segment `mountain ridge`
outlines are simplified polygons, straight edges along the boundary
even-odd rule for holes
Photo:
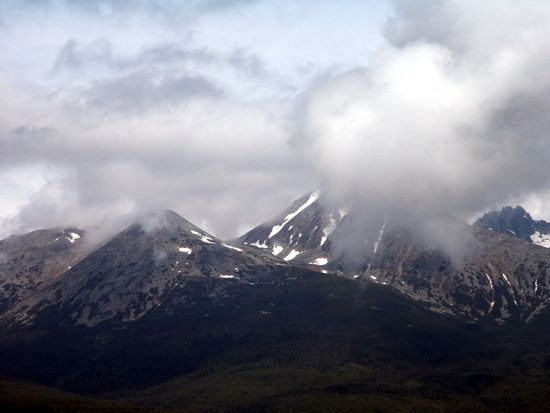
[[[462,257],[456,259],[437,246],[426,242],[421,233],[404,229],[385,215],[367,223],[362,216],[363,212],[352,206],[345,209],[346,214],[338,214],[339,208],[327,207],[319,193],[313,192],[300,198],[275,219],[259,225],[238,239],[243,245],[251,245],[281,256],[295,265],[321,268],[349,278],[387,285],[425,304],[434,311],[466,317],[473,321],[490,318],[500,323],[509,322],[515,319],[529,322],[547,305],[550,299],[550,281],[547,269],[550,262],[550,250],[540,249],[529,240],[520,240],[513,234],[500,234],[483,227],[453,224],[449,226],[455,232],[461,232],[465,247]]]
[[[140,317],[152,309],[161,305],[164,299],[183,299],[174,296],[174,292],[184,289],[188,279],[214,279],[229,282],[252,282],[263,277],[263,273],[284,274],[285,262],[250,247],[237,247],[217,239],[192,224],[174,212],[169,210],[150,217],[145,224],[132,224],[109,241],[88,255],[57,278],[42,286],[25,300],[12,308],[5,315],[6,319],[22,323],[32,323],[36,316],[51,309],[57,309],[68,323],[74,322],[90,326],[109,320],[129,321]]]

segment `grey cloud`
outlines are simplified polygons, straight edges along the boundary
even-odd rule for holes
[[[112,111],[141,111],[153,108],[157,111],[165,105],[180,104],[195,98],[214,98],[222,95],[222,90],[206,79],[199,77],[161,73],[152,73],[148,71],[138,71],[123,77],[94,82],[84,94],[84,98],[89,106]]]
[[[229,238],[274,214],[291,199],[315,185],[315,180],[301,154],[288,145],[284,111],[280,106],[264,102],[242,105],[222,97],[211,100],[192,100],[186,105],[176,105],[165,110],[136,114],[85,111],[68,118],[65,108],[56,108],[64,118],[57,128],[34,126],[19,126],[0,139],[0,170],[40,164],[55,168],[56,176],[37,192],[15,218],[0,220],[0,230],[4,233],[19,232],[39,227],[72,225],[103,228],[98,233],[107,234],[119,229],[137,216],[151,210],[170,208],[219,236]]]
[[[159,17],[171,22],[191,14],[199,15],[205,13],[216,12],[253,4],[261,0],[140,0],[130,1],[108,0],[81,0],[77,1],[65,0],[58,1],[54,0],[6,0],[3,5],[4,9],[14,12],[23,8],[33,8],[44,12],[64,9],[75,10],[95,16],[128,16],[142,14],[151,17]]]
[[[184,47],[173,43],[159,44],[145,49],[133,56],[125,57],[118,56],[113,52],[111,44],[106,41],[97,41],[85,46],[78,43],[74,39],[70,39],[61,49],[56,58],[52,70],[53,75],[66,71],[77,71],[85,68],[90,65],[97,64],[102,65],[115,71],[134,71],[139,68],[146,69],[154,67],[168,67],[177,64],[192,64],[200,66],[222,67],[226,66],[245,76],[251,76],[259,78],[267,76],[267,70],[264,63],[258,56],[243,49],[238,48],[227,54],[215,53],[203,48]]]
[[[389,26],[393,44],[377,53],[368,70],[350,72],[319,84],[306,98],[301,136],[328,190],[333,196],[364,211],[364,220],[379,223],[383,214],[403,225],[425,230],[431,239],[447,246],[460,243],[461,236],[443,223],[464,220],[481,211],[510,202],[518,202],[550,191],[550,146],[548,142],[550,95],[550,77],[544,69],[550,61],[550,48],[543,40],[549,35],[550,7],[544,2],[527,2],[525,9],[510,1],[496,1],[480,6],[477,2],[448,0],[424,2],[402,2]],[[445,233],[454,242],[443,242]]]
[[[249,172],[220,162],[215,168],[210,165],[194,170],[186,166],[184,160],[177,173],[169,173],[142,165],[138,162],[121,160],[110,164],[97,163],[87,170],[85,164],[41,189],[19,213],[16,217],[1,224],[11,232],[22,232],[41,227],[73,225],[99,231],[106,236],[112,234],[147,213],[168,208],[175,210],[191,221],[222,238],[232,238],[278,212],[279,208],[315,184],[308,171],[295,162],[287,161],[283,171],[271,166],[264,166],[262,171]],[[282,186],[278,179],[285,180],[291,183]]]
[[[238,48],[229,53],[223,54],[211,52],[206,49],[191,48],[187,48],[174,44],[161,44],[151,48],[146,49],[141,52],[134,58],[124,60],[120,59],[115,64],[120,68],[134,67],[137,65],[143,65],[148,66],[152,65],[167,64],[177,62],[190,62],[199,64],[221,66],[226,65],[248,76],[262,77],[267,75],[267,70],[263,61],[256,55],[242,48]]]
[[[23,125],[15,128],[11,132],[0,137],[0,157],[3,168],[19,164],[29,164],[41,158],[46,153],[46,157],[50,151],[55,151],[63,142],[56,128],[46,127],[27,126]]]
[[[262,60],[256,55],[249,53],[242,49],[237,49],[232,53],[227,56],[227,61],[234,67],[239,69],[243,72],[252,75],[256,77],[263,77],[267,75],[266,69],[264,64]]]
[[[385,31],[390,43],[379,50],[372,58],[368,67],[336,75],[321,73],[310,90],[299,97],[301,109],[295,112],[293,98],[241,100],[220,89],[233,86],[231,76],[217,78],[217,71],[233,71],[244,77],[256,77],[256,86],[271,75],[261,59],[241,49],[220,53],[186,43],[152,43],[131,55],[120,55],[109,41],[67,42],[59,54],[52,74],[57,91],[12,91],[0,95],[7,114],[0,114],[0,170],[16,166],[38,164],[52,165],[58,173],[34,197],[10,225],[15,229],[57,224],[90,225],[110,217],[158,208],[171,208],[218,235],[228,237],[273,215],[291,199],[322,181],[331,197],[366,211],[358,222],[371,231],[378,231],[380,218],[398,221],[403,217],[423,228],[435,242],[449,246],[461,241],[452,224],[487,208],[549,192],[550,148],[547,142],[550,76],[547,72],[550,48],[544,40],[550,37],[550,5],[528,0],[519,8],[512,0],[488,0],[481,5],[473,0],[436,0],[423,2],[401,2]]]
[[[456,17],[447,10],[445,0],[423,0],[420,4],[418,1],[404,0],[394,0],[395,10],[394,15],[389,18],[384,28],[383,32],[387,40],[400,48],[417,41],[422,41],[447,44],[451,39],[451,33]]]
[[[73,39],[70,39],[62,48],[56,58],[52,69],[53,73],[57,73],[63,70],[78,70],[84,66],[94,62],[105,63],[109,64],[115,60],[109,43],[105,41],[97,41],[85,50],[79,50],[77,42]]]
[[[210,64],[218,62],[220,59],[217,55],[204,49],[185,48],[172,43],[167,44],[161,44],[144,50],[133,58],[118,61],[114,64],[121,68],[134,67],[137,65],[146,65],[163,64],[181,61],[184,62],[189,61],[204,64]]]

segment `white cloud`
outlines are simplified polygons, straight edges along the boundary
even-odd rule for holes
[[[132,7],[118,2],[46,2],[39,6],[17,1],[0,4],[1,29],[0,96],[0,177],[14,170],[37,170],[26,189],[18,189],[3,197],[4,206],[13,201],[20,213],[9,225],[27,229],[38,226],[72,224],[90,225],[110,215],[131,214],[151,208],[171,207],[220,236],[232,236],[279,211],[288,201],[316,184],[316,173],[339,197],[358,198],[377,213],[383,210],[464,217],[511,200],[537,199],[548,190],[548,116],[550,77],[547,72],[550,6],[541,2],[488,1],[437,0],[424,2],[398,2],[396,13],[384,29],[388,42],[384,44],[378,33],[388,11],[385,2],[350,1],[345,8],[326,2],[234,2],[233,7],[220,7],[220,2],[132,2]],[[541,215],[546,207],[536,204]]]
[[[550,48],[545,40],[550,34],[550,4],[528,1],[525,8],[512,1],[483,2],[447,0],[422,3],[400,2],[398,13],[390,22],[387,31],[391,43],[378,51],[367,69],[353,71],[322,83],[308,95],[303,111],[302,136],[328,188],[337,198],[362,204],[365,215],[378,219],[383,211],[396,219],[431,225],[425,221],[448,216],[465,219],[480,211],[514,201],[541,196],[550,190],[550,146],[548,142],[550,98],[550,76],[546,68],[550,60]]]

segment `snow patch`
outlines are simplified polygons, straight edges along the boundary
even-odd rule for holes
[[[494,291],[494,289],[493,284],[491,279],[487,273],[485,273],[485,275],[490,285],[492,290]]]
[[[530,240],[535,244],[546,248],[550,248],[550,234],[542,234],[538,231],[535,231],[535,233],[531,235]]]
[[[179,252],[185,253],[189,255],[192,253],[192,249],[187,247],[178,247]]]
[[[70,232],[66,237],[66,238],[71,244],[75,242],[77,240],[81,238],[82,237],[78,234],[74,232]]]
[[[512,293],[512,298],[514,302],[515,305],[518,306],[517,300],[516,300],[514,291],[511,284],[510,283],[505,273],[502,273],[502,275],[509,287]]]
[[[226,247],[226,248],[241,252],[243,252],[243,250],[239,248],[223,243],[222,242],[222,246]]]
[[[209,237],[196,231],[192,230],[191,229],[191,233],[195,235],[200,238],[202,242],[210,244],[215,244],[215,242]]]
[[[293,249],[287,256],[283,258],[286,261],[290,261],[297,257],[298,255],[302,253],[303,252],[298,251]]]
[[[272,254],[276,256],[282,252],[283,251],[283,247],[279,245],[275,245],[273,248]]]
[[[378,250],[380,244],[382,240],[386,225],[387,225],[387,215],[384,219],[383,225],[382,226],[379,232],[379,235],[377,240],[374,244],[373,250],[373,254],[376,254]]]
[[[493,283],[491,279],[487,273],[485,273],[485,275],[488,281],[492,291],[492,301],[489,303],[490,305],[488,313],[491,313],[494,307],[495,302],[494,297],[495,295]]]
[[[262,243],[261,244],[259,239],[258,241],[257,241],[253,243],[249,243],[248,245],[254,246],[258,248],[265,249],[269,248],[265,241]]]
[[[512,287],[505,273],[502,273],[502,275],[509,287],[512,288]]]
[[[235,277],[234,275],[226,274],[221,274],[220,273],[219,278],[226,279],[234,279]]]
[[[350,207],[347,207],[343,208],[339,208],[338,211],[340,221],[342,219],[349,213]]]
[[[315,259],[313,262],[308,263],[310,264],[319,266],[323,266],[327,264],[328,263],[328,259],[323,257]]]
[[[280,225],[275,225],[272,229],[269,238],[271,238],[281,231],[286,225],[290,221],[317,200],[319,196],[319,194],[317,191],[312,193],[306,202],[295,211],[289,214],[285,217],[283,221]]]
[[[320,246],[323,246],[332,232],[334,231],[337,225],[337,221],[331,216],[329,219],[329,222],[326,228],[323,229],[323,235],[321,241]]]

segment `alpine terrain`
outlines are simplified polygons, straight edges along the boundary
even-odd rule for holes
[[[364,260],[357,259],[349,265],[334,246],[336,233],[344,236],[354,216],[353,208],[326,212],[316,192],[298,201],[281,218],[256,229],[261,236],[245,235],[239,244],[220,240],[171,211],[154,214],[128,228],[94,249],[76,249],[84,233],[76,230],[50,230],[14,237],[7,240],[33,240],[37,234],[49,235],[44,242],[32,244],[32,255],[10,255],[25,269],[37,262],[41,269],[56,262],[56,271],[36,273],[40,282],[27,284],[0,317],[0,407],[5,411],[30,411],[50,406],[57,411],[83,411],[300,412],[364,411],[503,411],[510,407],[524,411],[543,411],[550,388],[550,338],[545,327],[548,320],[545,266],[549,250],[495,231],[464,227],[472,237],[477,252],[458,264],[410,233],[391,225],[391,217],[384,218],[373,245],[365,241]],[[20,261],[34,256],[36,261]]]
[[[24,235],[14,235],[0,242],[0,314],[12,306],[19,303],[26,298],[40,286],[47,281],[54,279],[68,270],[87,252],[82,244],[83,230],[69,229],[62,230],[48,229],[34,231]]]
[[[466,245],[460,257],[452,257],[442,249],[427,241],[421,228],[414,230],[393,222],[391,217],[385,216],[375,223],[363,221],[361,211],[356,211],[353,207],[327,208],[322,196],[316,191],[299,199],[278,217],[255,228],[239,238],[238,242],[266,251],[291,263],[336,273],[342,276],[390,286],[438,312],[464,317],[473,321],[488,319],[501,323],[515,321],[528,322],[547,306],[550,298],[550,280],[549,276],[550,250],[537,246],[543,238],[548,224],[543,221],[534,222],[522,208],[516,208],[511,221],[516,222],[519,214],[525,220],[523,232],[514,225],[517,234],[523,234],[520,240],[511,230],[496,232],[482,223],[498,221],[500,226],[495,224],[495,228],[501,228],[507,220],[494,218],[496,214],[488,214],[477,222],[474,227],[453,222],[452,229]]]

